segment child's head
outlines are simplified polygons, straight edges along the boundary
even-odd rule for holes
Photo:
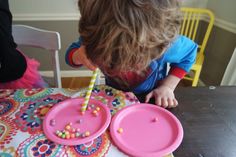
[[[80,9],[81,17],[79,24],[79,32],[83,39],[83,43],[86,47],[88,57],[93,63],[97,65],[105,72],[109,73],[109,71],[133,71],[142,70],[147,67],[151,60],[155,58],[159,58],[167,47],[174,39],[178,33],[180,22],[180,16],[178,0],[79,0],[78,4]]]

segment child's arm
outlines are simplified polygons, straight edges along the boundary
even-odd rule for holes
[[[149,102],[150,98],[154,97],[155,99],[155,104],[159,105],[165,108],[168,107],[176,107],[178,104],[178,102],[175,97],[174,92],[175,89],[181,79],[180,78],[175,76],[176,75],[169,75],[163,80],[162,80],[158,87],[152,91],[146,96],[146,100],[145,101],[146,103]]]
[[[170,65],[171,67],[168,76],[160,82],[159,81],[158,87],[149,93],[146,97],[146,102],[148,102],[152,96],[155,98],[155,104],[165,107],[175,107],[178,103],[174,95],[174,91],[179,82],[185,75],[188,72],[195,61],[197,48],[197,44],[192,41],[189,39],[183,36],[179,36],[178,38],[165,53],[165,62],[171,63]]]
[[[87,58],[86,53],[86,49],[84,45],[82,45],[82,41],[80,37],[79,40],[76,42],[72,43],[70,47],[67,49],[66,54],[66,63],[71,66],[74,67],[79,67],[83,65],[87,67],[87,68],[91,70],[95,70],[96,68],[96,66],[92,64],[92,62]]]

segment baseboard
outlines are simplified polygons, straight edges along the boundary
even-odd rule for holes
[[[92,71],[88,70],[69,70],[71,71],[64,70],[66,71],[61,71],[61,77],[91,77],[92,75]],[[47,77],[53,77],[53,71],[40,71],[40,74]]]

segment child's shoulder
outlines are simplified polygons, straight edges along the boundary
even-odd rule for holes
[[[170,45],[166,52],[169,53],[173,51],[188,51],[189,49],[193,49],[197,48],[197,44],[193,41],[187,37],[185,36],[179,35]]]
[[[179,35],[174,41],[171,46],[187,45],[195,45],[196,43],[194,41],[187,37],[182,35]]]

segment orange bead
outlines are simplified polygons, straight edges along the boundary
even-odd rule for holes
[[[96,110],[99,111],[100,111],[100,107],[96,107]]]
[[[67,136],[66,134],[66,139],[70,139],[70,134],[68,134]]]
[[[90,132],[88,131],[87,132],[86,130],[85,135],[87,138],[90,134]]]
[[[73,134],[75,133],[71,134],[71,138],[75,138],[75,134]]]
[[[68,130],[72,129],[71,128],[71,126],[70,125],[66,125],[65,129]]]
[[[119,134],[123,133],[123,128],[119,128],[117,131],[119,132],[117,133],[121,133]]]

